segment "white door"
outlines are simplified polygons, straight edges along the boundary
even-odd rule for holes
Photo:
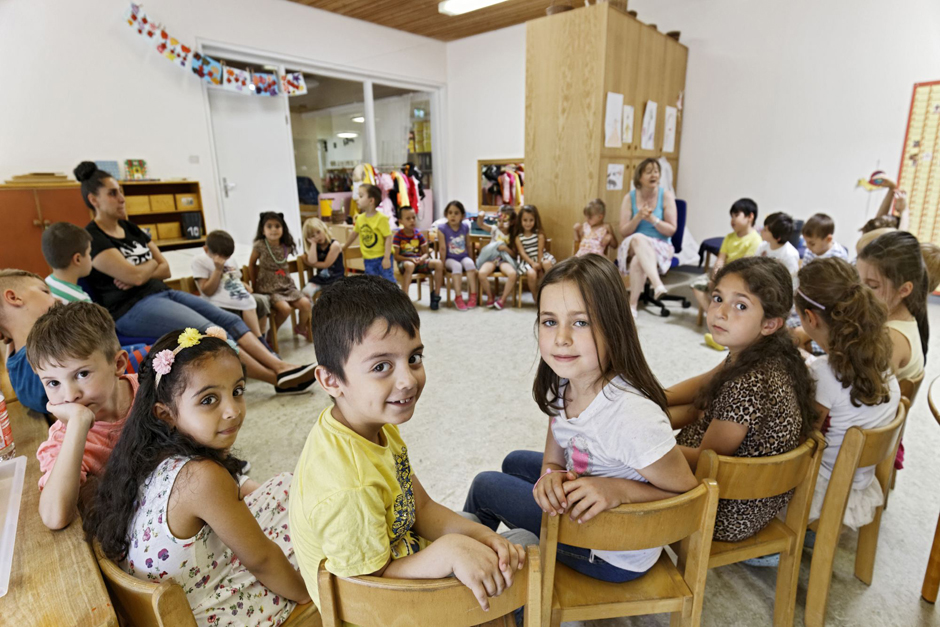
[[[268,97],[250,95],[209,88],[208,93],[219,180],[222,187],[222,219],[225,229],[230,233],[237,244],[251,245],[256,234],[260,212],[274,211],[283,213],[289,229],[300,247],[301,228],[294,162],[286,96]]]

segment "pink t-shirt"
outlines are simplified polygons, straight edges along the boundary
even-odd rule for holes
[[[100,477],[130,413],[130,408],[126,416],[115,422],[104,422],[96,421],[88,432],[81,465],[81,482],[83,485],[89,473]],[[57,420],[49,429],[48,438],[38,449],[36,455],[43,473],[39,481],[39,488],[42,489],[48,480],[63,443],[66,432],[66,424]],[[132,398],[136,396],[139,386],[137,373],[120,376],[131,384]]]

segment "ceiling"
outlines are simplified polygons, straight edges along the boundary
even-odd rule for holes
[[[450,41],[522,23],[546,15],[545,10],[553,0],[507,0],[499,4],[458,16],[446,16],[438,12],[438,0],[290,0],[298,3],[404,31],[444,41]],[[583,4],[577,0],[569,0],[572,5]]]

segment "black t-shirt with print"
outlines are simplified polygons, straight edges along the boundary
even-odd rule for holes
[[[118,288],[114,282],[114,278],[94,268],[89,276],[89,284],[94,292],[95,300],[107,308],[112,317],[117,320],[133,307],[136,303],[150,295],[167,290],[167,286],[160,280],[151,279],[142,285],[125,290]],[[114,248],[118,250],[128,262],[136,266],[151,260],[153,256],[148,245],[152,239],[135,224],[121,219],[118,225],[124,230],[125,238],[116,238],[106,234],[93,220],[85,227],[91,236],[91,255],[93,259],[101,252]]]

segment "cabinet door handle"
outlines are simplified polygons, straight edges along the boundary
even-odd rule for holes
[[[47,227],[51,226],[51,221],[49,220],[44,220],[43,223],[44,227],[49,228]]]
[[[42,224],[40,220],[38,219],[34,219],[33,222],[34,226],[38,227],[42,227]]]

